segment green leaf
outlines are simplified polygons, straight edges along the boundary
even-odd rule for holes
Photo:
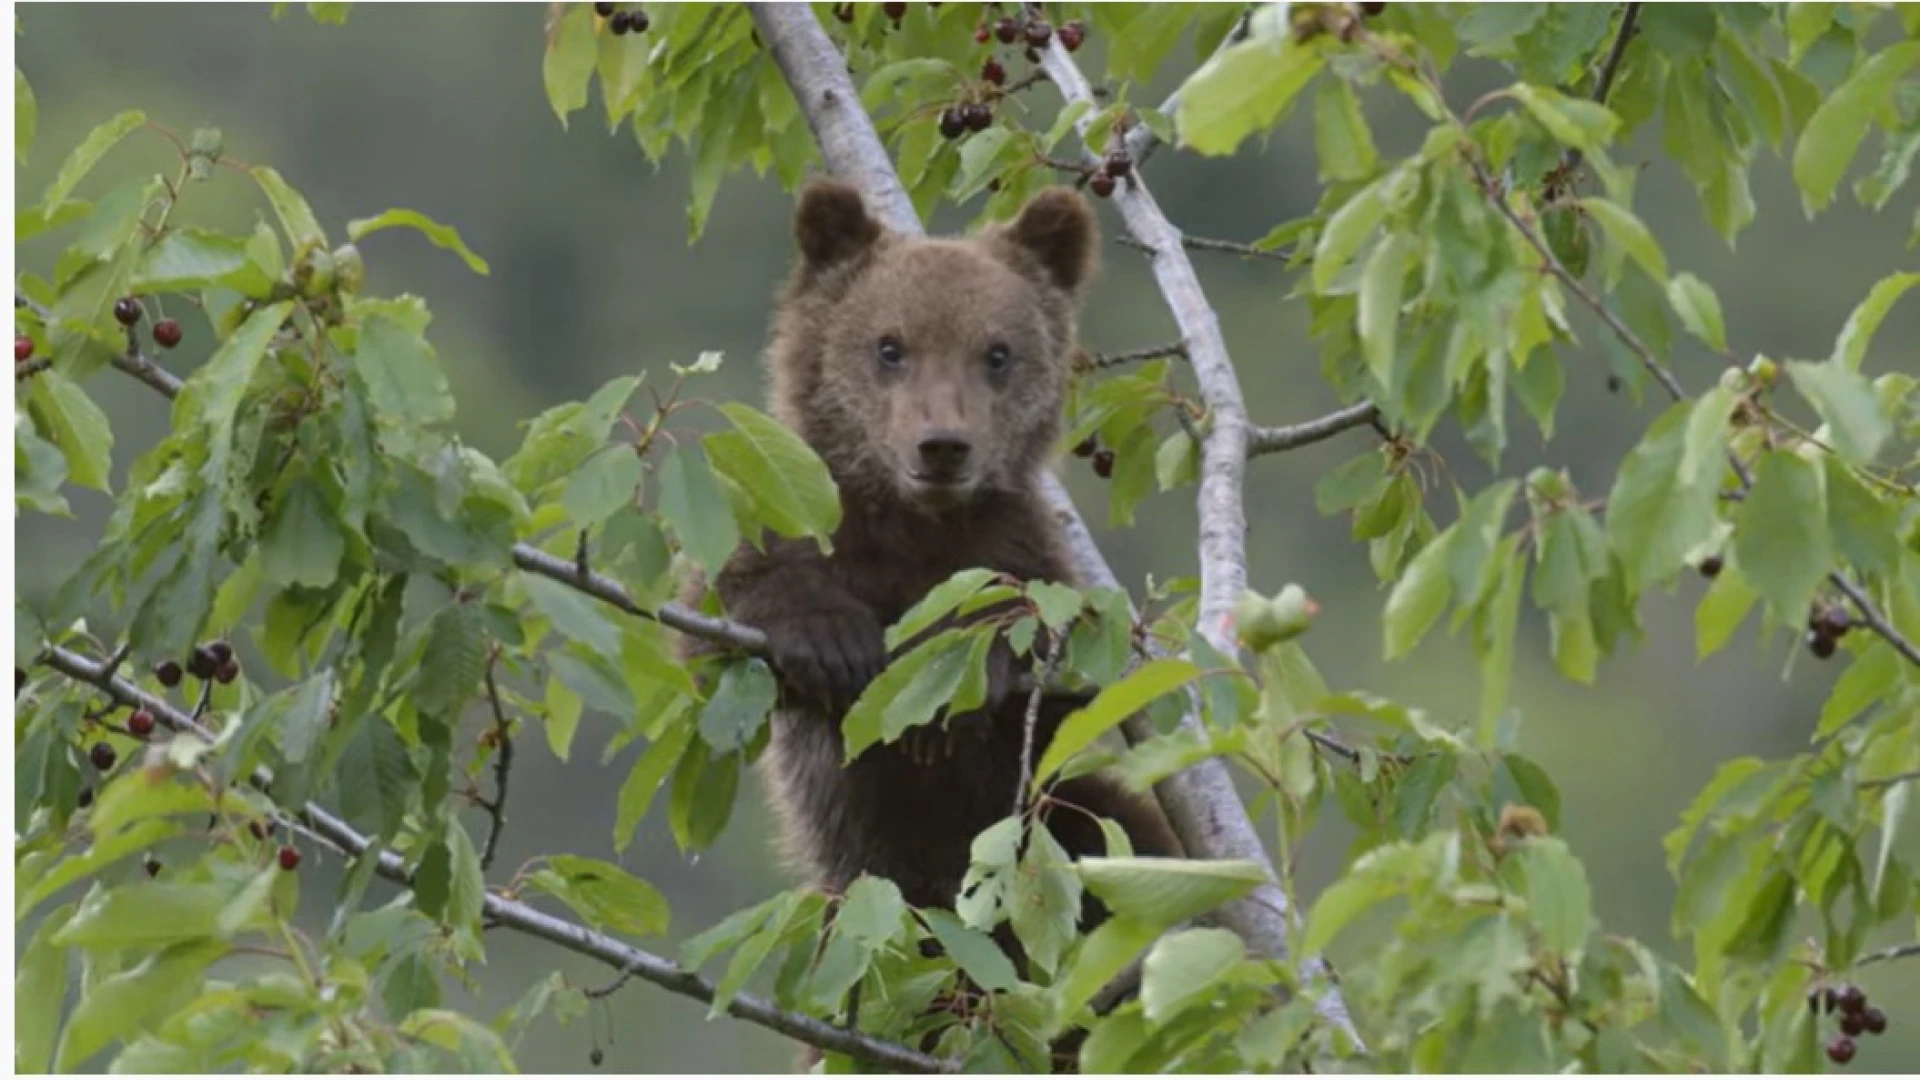
[[[1826,459],[1827,500],[1831,527],[1838,553],[1865,573],[1889,573],[1900,561],[1900,529],[1895,509],[1876,492],[1868,488],[1838,456],[1828,455]]]
[[[1378,158],[1367,122],[1357,96],[1345,79],[1329,78],[1321,83],[1315,95],[1313,115],[1316,151],[1319,163],[1319,177],[1322,182],[1363,180],[1370,176],[1377,166]]]
[[[677,723],[669,726],[659,738],[650,744],[635,762],[620,790],[617,800],[617,818],[614,830],[615,850],[622,853],[631,841],[634,831],[645,816],[659,788],[683,755],[695,732],[694,725]]]
[[[1690,403],[1681,402],[1669,407],[1625,459],[1608,498],[1606,520],[1607,539],[1621,562],[1630,590],[1638,592],[1650,583],[1668,580],[1683,564],[1690,551],[1709,536],[1717,520],[1714,485],[1683,482],[1680,476],[1690,412]]]
[[[715,471],[729,478],[748,492],[762,521],[780,535],[790,538],[816,537],[823,552],[832,552],[831,538],[841,519],[838,491],[823,461],[799,436],[769,416],[743,404],[730,402],[717,406],[735,425],[735,431],[708,435],[702,444]]]
[[[1200,668],[1187,660],[1160,658],[1145,663],[1118,682],[1105,686],[1093,700],[1067,717],[1053,736],[1034,771],[1032,787],[1036,792],[1074,755],[1151,702],[1200,676]]]
[[[1161,926],[1141,922],[1125,915],[1119,915],[1104,922],[1085,938],[1055,985],[1056,1007],[1054,1024],[1057,1028],[1065,1025],[1104,987],[1125,969],[1157,936]]]
[[[137,291],[151,293],[192,290],[223,282],[248,268],[247,240],[192,228],[178,228],[170,231],[144,253],[132,276],[131,285]],[[255,280],[263,292],[270,284],[261,276]]]
[[[1245,958],[1245,948],[1239,937],[1229,930],[1203,928],[1179,931],[1162,937],[1147,954],[1142,970],[1141,999],[1147,1019],[1154,1024],[1164,1024],[1191,1004],[1217,990],[1224,977]]]
[[[1736,565],[1724,565],[1695,611],[1696,657],[1701,660],[1722,648],[1759,598],[1740,573]]]
[[[265,166],[258,166],[251,169],[251,174],[266,195],[289,238],[296,248],[306,243],[325,245],[325,235],[306,200],[284,180],[276,170]]]
[[[1592,925],[1592,899],[1585,870],[1561,839],[1554,837],[1536,837],[1528,840],[1515,854],[1525,881],[1525,894],[1529,908],[1529,917],[1546,947],[1563,957],[1575,957],[1581,952]]]
[[[219,913],[229,898],[229,888],[214,884],[152,879],[90,894],[54,939],[59,946],[92,949],[150,948],[215,936]]]
[[[1181,86],[1174,116],[1183,144],[1205,155],[1232,154],[1247,137],[1277,123],[1293,100],[1323,67],[1326,54],[1316,45],[1296,45],[1284,30],[1255,37],[1217,53]]]
[[[438,247],[455,252],[473,272],[482,275],[490,273],[488,264],[468,248],[456,229],[436,222],[418,211],[397,208],[385,211],[371,218],[351,220],[347,225],[348,239],[357,242],[367,235],[383,229],[397,227],[411,228],[419,232]]]
[[[1720,304],[1713,290],[1703,281],[1689,272],[1682,272],[1674,277],[1668,284],[1668,299],[1685,328],[1717,351],[1725,351],[1727,347],[1725,329]]]
[[[98,162],[125,137],[146,123],[146,115],[137,109],[122,113],[94,128],[69,154],[40,198],[42,205],[52,207],[63,201]],[[16,70],[16,85],[22,80]]]
[[[1545,87],[1519,82],[1509,91],[1548,132],[1557,141],[1589,153],[1604,149],[1619,125],[1619,118],[1603,105],[1567,96]]]
[[[587,646],[598,656],[612,660],[620,656],[619,632],[598,603],[571,587],[534,574],[523,573],[520,577],[521,584],[533,606],[549,619],[560,633]]]
[[[1367,261],[1361,280],[1358,300],[1357,323],[1362,354],[1369,371],[1384,385],[1394,385],[1396,335],[1399,319],[1408,257],[1415,251],[1414,240],[1402,234],[1389,234],[1377,247]]]
[[[588,101],[590,80],[595,66],[597,51],[590,7],[582,5],[563,10],[556,27],[550,31],[542,62],[543,83],[548,102],[565,130],[570,113],[584,107]]]
[[[949,912],[930,908],[918,912],[944,951],[967,976],[982,989],[989,992],[1011,990],[1019,983],[1016,969],[991,936],[965,925]]]
[[[60,449],[66,461],[68,475],[74,483],[103,492],[110,492],[113,434],[105,415],[80,387],[56,370],[49,369],[42,372],[30,381],[25,395],[30,411],[45,431],[49,441]]]
[[[1207,860],[1156,858],[1081,858],[1075,863],[1084,883],[1113,912],[1128,919],[1163,928],[1204,913],[1221,904],[1241,897],[1269,880],[1260,865],[1247,860]]]
[[[1685,446],[1676,478],[1680,484],[1691,487],[1714,484],[1719,477],[1726,454],[1726,432],[1738,401],[1732,391],[1720,386],[1716,386],[1701,395],[1689,413],[1684,442]]]
[[[1828,522],[1824,479],[1820,467],[1791,452],[1776,451],[1765,454],[1759,463],[1755,483],[1736,513],[1734,543],[1741,570],[1778,618],[1794,626],[1805,617],[1816,588],[1833,565],[1832,535]]]
[[[1831,362],[1849,371],[1858,371],[1868,347],[1892,305],[1913,286],[1920,283],[1920,272],[1903,272],[1889,275],[1876,283],[1865,298],[1851,312],[1836,342]]]
[[[274,510],[274,515],[261,538],[260,556],[266,580],[277,587],[303,585],[319,588],[335,583],[341,560],[345,556],[347,540],[319,484],[304,475],[289,485]]]
[[[1667,280],[1667,266],[1664,254],[1652,233],[1639,218],[1626,208],[1608,200],[1596,197],[1577,200],[1579,207],[1602,227],[1610,242],[1635,261],[1650,276],[1657,280]]]
[[[406,1016],[395,1029],[407,1038],[431,1044],[458,1056],[466,1071],[516,1073],[512,1058],[497,1033],[462,1013],[445,1009],[419,1009]]]
[[[909,729],[926,724],[956,696],[971,667],[972,643],[963,637],[936,636],[893,662],[869,685],[842,720],[845,761],[850,762],[874,742],[895,740]]]
[[[668,817],[670,829],[681,851],[700,851],[709,846],[724,827],[730,816],[739,778],[740,754],[730,754],[714,757],[707,749],[704,741],[690,741],[676,769],[672,780]]]
[[[403,323],[397,315],[381,309],[368,317],[360,327],[353,355],[355,367],[367,386],[374,406],[381,413],[421,425],[435,425],[451,420],[456,408],[444,374],[420,327]]]
[[[111,1042],[145,1028],[151,1020],[164,1017],[189,1001],[200,991],[207,968],[226,951],[219,942],[185,942],[146,957],[131,968],[110,975],[91,985],[78,1001],[61,1035],[55,1070],[70,1073]]]
[[[713,694],[702,707],[697,724],[701,736],[715,753],[726,753],[749,745],[766,721],[778,697],[777,685],[768,664],[756,658],[749,658],[744,661],[727,665]]]
[[[1328,220],[1317,241],[1313,261],[1313,283],[1316,290],[1324,292],[1357,252],[1364,241],[1386,216],[1389,206],[1387,195],[1388,183],[1398,175],[1390,173],[1354,194]]]
[[[668,931],[670,914],[666,900],[650,885],[612,863],[573,855],[549,855],[545,860],[547,867],[565,887],[553,893],[597,929],[604,927],[626,936],[649,937],[664,935]],[[530,879],[535,885],[544,885],[536,876]]]
[[[678,538],[685,553],[706,571],[711,580],[739,546],[740,535],[725,496],[705,458],[677,448],[661,465],[659,510]]]
[[[1809,401],[1826,425],[1826,439],[1841,456],[1855,465],[1863,465],[1872,461],[1892,433],[1892,426],[1883,415],[1872,384],[1855,370],[1831,361],[1816,363],[1789,361],[1786,368],[1797,390]]]
[[[995,571],[983,568],[971,568],[959,571],[932,589],[885,631],[884,644],[891,651],[916,638],[931,625],[950,614],[964,602],[984,588],[998,576]]]
[[[1427,543],[1409,564],[1389,595],[1383,616],[1384,656],[1389,661],[1402,657],[1412,650],[1445,610],[1451,592],[1450,555],[1455,528],[1451,527]]]
[[[71,912],[70,905],[51,911],[42,919],[17,959],[15,1009],[15,1071],[25,1073],[44,1073],[50,1070],[58,1036],[68,977],[69,953],[53,944],[52,938],[64,925]]]
[[[1920,63],[1920,41],[1906,41],[1891,46],[1871,58],[1821,101],[1801,132],[1792,159],[1793,176],[1802,193],[1804,210],[1810,215],[1826,206],[1864,139],[1871,120],[1885,108],[1909,70]]]
[[[26,163],[35,132],[37,117],[37,104],[30,86],[23,73],[16,67],[15,80],[15,144],[17,165]],[[44,1061],[39,1069],[29,1069],[26,1071],[45,1071]]]
[[[571,523],[582,528],[600,524],[617,512],[632,505],[644,473],[642,459],[627,446],[616,446],[591,458],[568,478],[560,499]]]

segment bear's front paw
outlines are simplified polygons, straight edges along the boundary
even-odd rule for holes
[[[883,630],[872,614],[863,609],[847,608],[812,612],[761,626],[768,637],[773,664],[788,691],[804,699],[838,711],[850,707],[886,664]]]

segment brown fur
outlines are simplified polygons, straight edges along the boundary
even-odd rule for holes
[[[918,238],[892,233],[869,216],[854,189],[822,181],[804,191],[795,219],[801,258],[776,309],[769,351],[772,409],[824,458],[840,489],[844,515],[828,557],[812,542],[768,538],[764,553],[743,545],[718,575],[717,591],[728,615],[767,633],[784,694],[761,770],[790,855],[813,884],[838,892],[863,872],[888,877],[915,906],[952,907],[977,833],[1013,810],[1024,730],[1025,697],[1008,691],[1021,666],[1003,643],[993,651],[988,704],[979,712],[927,726],[843,764],[840,722],[845,710],[884,664],[883,630],[939,583],[963,568],[986,567],[1028,580],[1076,581],[1062,530],[1036,490],[1036,479],[1060,433],[1079,291],[1093,272],[1096,224],[1083,199],[1063,187],[1039,193],[1015,221],[969,238]],[[1119,821],[1139,854],[1178,854],[1178,845],[1156,805],[1094,775],[1057,786],[1060,801]],[[1101,830],[1084,814],[1061,808],[1047,824],[1072,855],[1105,853]],[[1035,757],[1074,703],[1052,702],[1042,712]],[[900,346],[896,364],[881,359],[883,336]],[[685,596],[697,602],[705,585],[694,579]],[[1000,370],[989,361],[1004,346]]]

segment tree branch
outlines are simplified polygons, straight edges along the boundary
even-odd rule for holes
[[[1097,369],[1102,369],[1167,357],[1187,358],[1187,350],[1184,342],[1176,341],[1169,343],[1116,353],[1094,354],[1091,361],[1092,366]]]
[[[1245,517],[1243,491],[1250,432],[1241,390],[1214,312],[1185,253],[1180,234],[1156,204],[1137,166],[1110,197],[1134,238],[1154,249],[1152,271],[1179,329],[1201,393],[1211,414],[1211,427],[1203,444],[1199,495],[1201,591],[1198,631],[1212,646],[1231,656],[1239,653],[1230,628],[1231,611],[1246,589]],[[1249,860],[1264,868],[1269,880],[1246,897],[1223,906],[1218,914],[1259,955],[1283,959],[1288,953],[1290,905],[1264,846],[1234,788],[1225,764],[1215,757],[1196,764],[1157,785],[1155,790],[1188,853],[1204,858]],[[1068,103],[1094,101],[1089,84],[1057,36],[1042,51],[1042,63]],[[1353,1031],[1342,996],[1333,988],[1315,1004],[1322,1017],[1352,1035]],[[1151,737],[1152,726],[1136,715],[1125,726],[1130,742]],[[1076,123],[1084,139],[1096,110],[1089,109]],[[1181,725],[1199,728],[1199,719],[1189,711]],[[1312,959],[1301,965],[1307,971],[1322,966]]]
[[[664,958],[566,920],[487,892],[483,900],[483,921],[534,936],[593,959],[673,993],[711,1004],[715,989],[706,980]],[[820,1049],[845,1054],[863,1062],[896,1072],[929,1073],[957,1071],[957,1064],[807,1016],[789,1012],[759,997],[742,993],[726,1005],[727,1013]],[[106,666],[56,645],[40,658],[46,665],[68,677],[93,686],[126,706],[144,708],[169,729],[194,735],[211,742],[215,735],[164,699],[146,693],[136,685],[106,670]],[[348,824],[315,803],[307,803],[297,814],[298,823],[315,836],[351,858],[367,854],[372,843]],[[411,876],[400,856],[384,851],[378,855],[377,874],[402,886],[411,886]],[[263,767],[249,777],[251,785],[264,790],[273,778]]]
[[[1627,46],[1634,34],[1641,4],[1637,2],[1624,3],[1620,25],[1608,55],[1603,63],[1591,98],[1594,102],[1603,104],[1608,96],[1623,61]],[[1582,152],[1576,147],[1569,149],[1560,166],[1560,174],[1569,177],[1578,169],[1583,160]]]
[[[1322,441],[1353,428],[1371,425],[1379,418],[1378,409],[1369,402],[1363,402],[1317,419],[1287,426],[1253,428],[1248,439],[1248,455],[1253,456],[1287,451]]]
[[[1854,964],[1858,967],[1916,957],[1920,957],[1920,942],[1914,942],[1885,949],[1861,956]]]
[[[1231,253],[1254,258],[1285,261],[1291,258],[1291,251],[1261,249],[1248,243],[1195,236],[1182,233],[1180,237],[1181,246],[1189,250],[1201,250]],[[1157,251],[1154,247],[1130,236],[1123,236],[1117,240],[1122,245],[1151,255]]]
[[[480,857],[480,866],[483,872],[492,866],[506,821],[506,806],[514,749],[510,726],[498,688],[495,671],[500,653],[497,644],[490,653],[484,676],[485,688],[495,722],[495,792],[492,800],[485,805],[490,817],[490,826]]]

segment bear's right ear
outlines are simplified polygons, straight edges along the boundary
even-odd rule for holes
[[[804,188],[795,216],[795,234],[807,268],[816,272],[840,264],[862,253],[881,238],[882,226],[868,214],[858,190],[837,180],[815,180]]]

